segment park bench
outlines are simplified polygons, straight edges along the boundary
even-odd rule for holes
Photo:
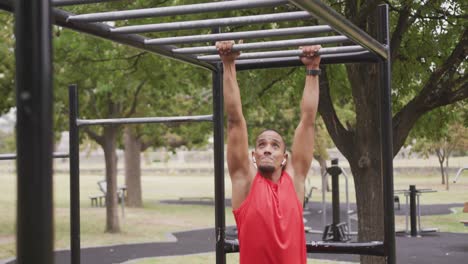
[[[102,193],[102,194],[95,195],[89,196],[91,203],[91,207],[97,206],[101,207],[105,205],[106,199],[107,187],[107,183],[105,180],[101,180],[97,182],[99,189]],[[123,187],[119,187],[117,193],[118,198],[118,202],[121,203],[123,199],[125,199],[126,192],[126,188],[124,185]]]
[[[105,195],[101,194],[97,194],[99,195],[95,195],[89,196],[91,202],[91,206],[94,207],[103,207],[101,206],[105,205]]]

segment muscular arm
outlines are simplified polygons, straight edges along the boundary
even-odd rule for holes
[[[299,124],[295,131],[292,148],[292,160],[291,160],[293,172],[292,173],[297,195],[302,204],[304,197],[304,188],[305,182],[313,157],[315,130],[315,121],[319,99],[319,77],[317,76],[307,75],[301,103],[301,116]],[[319,46],[304,47],[303,49],[305,57],[302,58],[303,63],[305,64],[307,69],[319,69],[320,57],[312,55],[321,47]]]
[[[237,81],[235,65],[235,57],[237,56],[230,51],[231,44],[223,42],[216,45],[223,60],[224,73],[223,77],[224,99],[225,110],[227,114],[227,160],[229,172],[232,184],[232,206],[234,210],[238,208],[248,195],[250,189],[250,185],[253,177],[253,168],[250,161],[248,153],[248,140],[246,122],[242,110],[240,93]],[[222,53],[227,50],[227,53]]]

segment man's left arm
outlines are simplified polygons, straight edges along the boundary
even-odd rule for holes
[[[315,53],[322,47],[318,46],[311,46],[303,47],[303,56],[300,58],[305,65],[307,71],[304,90],[300,107],[301,107],[301,115],[299,124],[295,131],[292,148],[292,154],[291,163],[293,171],[292,174],[297,195],[301,204],[303,203],[305,182],[313,157],[315,130],[315,121],[319,100],[319,71],[320,57]]]

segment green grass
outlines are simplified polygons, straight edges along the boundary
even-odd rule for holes
[[[214,197],[214,183],[213,176],[144,176],[142,180],[144,203],[144,208],[126,208],[124,219],[120,218],[122,232],[118,234],[112,234],[104,233],[105,223],[105,208],[94,208],[90,206],[89,196],[100,193],[96,182],[104,176],[82,174],[80,179],[81,205],[81,241],[83,247],[115,244],[163,241],[167,241],[170,233],[179,231],[210,227],[214,227],[214,208],[206,206],[194,206],[161,204],[158,200],[198,197]],[[14,172],[7,172],[6,165],[2,163],[2,173],[0,173],[0,259],[8,258],[15,255],[16,179]],[[454,203],[468,202],[468,181],[463,180],[456,184],[451,184],[449,192],[445,190],[445,186],[441,185],[439,175],[429,175],[397,174],[395,178],[395,189],[408,189],[408,185],[414,184],[419,188],[432,188],[438,192],[425,194],[421,198],[421,204]],[[64,174],[56,174],[54,178],[55,230],[55,248],[60,249],[69,248],[69,176]],[[440,231],[455,232],[468,232],[468,229],[458,222],[462,219],[468,219],[468,214],[462,213],[458,207],[458,213],[454,214],[438,216],[422,216],[422,227],[438,227]],[[213,254],[204,254],[169,258],[158,258],[134,263],[213,263]],[[235,224],[230,208],[226,208],[226,224],[231,226]],[[320,177],[312,175],[309,185],[321,187]],[[225,177],[226,197],[231,197],[231,188],[229,178]],[[404,217],[396,217],[397,229],[404,228]],[[314,191],[311,201],[321,201],[320,191]],[[351,202],[355,201],[352,180],[350,180],[350,194]],[[238,257],[234,254],[229,256],[231,263],[236,263]],[[118,185],[123,185],[123,177],[118,177]],[[344,191],[344,180],[339,188]],[[309,263],[335,263],[333,262],[313,262]],[[326,197],[330,201],[330,192]],[[344,192],[341,199],[344,201]],[[405,197],[401,196],[402,203]]]
[[[451,214],[441,215],[421,216],[421,228],[438,228],[440,232],[468,233],[468,227],[466,227],[459,221],[464,220],[468,220],[468,214],[461,212],[463,208],[452,208],[457,212]],[[406,225],[405,222],[405,216],[395,216],[395,230],[405,230]],[[409,221],[407,225],[410,225]]]
[[[200,254],[184,256],[170,257],[147,258],[145,259],[129,261],[124,264],[184,264],[188,263],[193,264],[198,264],[215,263],[215,256],[213,252],[209,254]],[[323,260],[318,260],[308,259],[307,264],[341,264],[354,263],[352,262],[331,261]],[[229,264],[239,263],[239,254],[237,253],[235,254],[228,254],[226,258],[226,263]]]

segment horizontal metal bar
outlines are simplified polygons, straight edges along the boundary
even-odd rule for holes
[[[225,253],[235,253],[239,252],[239,244],[238,240],[230,240],[226,239],[225,241],[225,245],[224,250],[225,248]]]
[[[367,255],[380,256],[385,256],[383,242],[379,241],[363,243],[356,243],[352,242],[348,243],[336,242],[310,241],[306,243],[307,253],[322,253],[345,254]],[[234,253],[239,252],[239,244],[238,240],[225,240],[225,253]]]
[[[126,124],[134,124],[157,123],[166,123],[189,122],[194,122],[213,121],[213,115],[201,115],[199,116],[191,116],[169,117],[153,117],[131,118],[125,118],[103,119],[91,119],[87,120],[81,119],[77,119],[77,126],[103,125]]]
[[[296,57],[290,57],[270,58],[262,59],[240,60],[236,61],[236,69],[239,71],[246,70],[261,69],[274,68],[293,67],[297,67],[304,66],[299,57],[295,56]],[[347,53],[338,54],[334,54],[322,55],[320,65],[332,64],[357,63],[375,63],[380,61],[378,56],[373,53],[369,51],[365,51],[361,52]]]
[[[298,11],[296,12],[290,12],[271,14],[237,17],[221,18],[201,20],[187,21],[165,23],[155,24],[139,25],[111,28],[110,32],[119,34],[136,33],[155,32],[190,29],[209,28],[226,26],[237,25],[245,25],[257,23],[277,22],[304,19],[310,18],[311,17],[307,11]]]
[[[304,45],[316,45],[321,44],[340,43],[345,42],[350,40],[344,36],[329,36],[327,37],[308,38],[302,39],[283,40],[273,41],[258,42],[252,43],[234,44],[232,48],[233,51],[241,51],[258,49],[277,48],[291,47],[293,46],[298,47]],[[209,53],[213,54],[218,52],[215,46],[202,46],[204,47],[199,47],[179,48],[172,50],[173,53],[178,54],[196,54]]]
[[[258,0],[254,1],[248,0],[239,0],[235,1],[216,2],[187,5],[173,6],[154,8],[140,9],[120,11],[95,13],[91,14],[87,14],[77,15],[69,18],[70,21],[90,22],[109,21],[154,17],[169,16],[210,12],[233,10],[246,8],[269,7],[288,3],[288,1],[282,0]],[[73,0],[78,1],[80,0]]]
[[[211,71],[216,70],[215,66],[209,63],[198,61],[194,56],[173,54],[171,51],[175,46],[146,46],[144,43],[145,37],[138,35],[120,35],[110,34],[109,31],[110,26],[103,23],[84,23],[66,22],[67,18],[75,14],[60,9],[54,8],[51,13],[52,20],[56,25],[60,26],[99,37],[121,44],[144,50],[167,57],[189,63],[196,66],[211,70]],[[10,7],[12,12],[14,8],[13,1],[9,0],[0,0],[0,8],[5,5],[7,12]]]
[[[126,45],[144,50],[164,56],[182,61],[211,70],[215,70],[215,67],[208,63],[198,61],[194,56],[188,56],[173,54],[171,51],[175,46],[150,46],[144,45],[145,37],[133,34],[127,35],[121,35],[109,34],[109,26],[103,23],[82,23],[66,22],[66,18],[70,16],[70,13],[58,9],[54,9],[53,12],[55,24],[64,27],[79,31],[113,41],[114,42]]]
[[[174,37],[163,38],[146,40],[144,44],[151,45],[183,44],[191,43],[204,42],[209,42],[223,40],[230,40],[247,39],[269,37],[282,36],[286,36],[304,34],[311,34],[324,33],[333,31],[333,29],[326,25],[321,25],[319,26],[313,26],[277,29],[261,30],[247,31],[243,32],[221,33],[217,34],[197,35]]]
[[[119,0],[52,0],[52,5],[55,6],[69,6],[73,5],[92,4],[99,3],[110,2],[121,1]]]
[[[334,28],[335,30],[348,37],[356,43],[368,49],[386,60],[388,57],[387,47],[380,43],[358,27],[349,21],[344,17],[333,9],[325,4],[319,0],[289,0],[294,4],[304,10],[308,11],[312,15],[316,17]]]
[[[17,154],[13,153],[9,154],[0,154],[0,160],[15,160],[17,156]],[[54,152],[53,154],[53,158],[68,158],[69,156],[69,154],[64,152]]]
[[[296,49],[298,50],[293,50],[271,51],[261,52],[243,53],[237,58],[240,60],[247,59],[270,58],[283,57],[298,56],[302,56],[303,53],[302,50]],[[345,53],[354,52],[367,51],[366,49],[360,46],[344,46],[342,47],[337,47],[323,48],[319,50],[318,55],[330,54]],[[197,59],[204,61],[220,61],[220,55],[204,55],[202,56],[198,56]]]
[[[336,242],[327,242],[319,241],[315,242],[314,241],[308,242],[306,244],[307,253],[322,253],[345,254],[367,255],[378,256],[385,256],[384,250],[384,246],[383,242],[379,241],[359,243],[353,242],[348,243]]]

